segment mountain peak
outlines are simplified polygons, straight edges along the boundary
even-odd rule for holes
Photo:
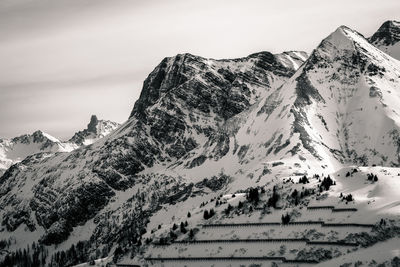
[[[97,128],[96,127],[98,123],[98,119],[96,115],[92,115],[90,121],[90,122],[87,127],[87,130],[91,132],[95,133],[97,132]]]
[[[354,42],[359,42],[365,40],[363,36],[361,34],[354,30],[346,26],[343,25],[339,27],[332,33],[326,38],[323,40],[320,46],[327,47],[332,47],[338,49],[354,50]]]
[[[345,61],[355,67],[361,67],[361,65],[357,63],[357,59],[361,57],[375,58],[381,58],[381,52],[366,39],[363,35],[352,29],[346,26],[340,26],[320,43],[318,47],[312,52],[306,65],[306,69],[311,68],[315,65],[321,66],[327,63],[332,64],[330,63],[338,62],[338,60]]]
[[[369,38],[370,42],[376,45],[378,44],[387,46],[392,45],[400,41],[400,21],[390,20],[385,22],[384,22],[378,30],[377,32],[376,32]]]
[[[290,77],[307,58],[307,54],[303,52],[289,52],[275,55],[269,52],[263,51],[245,57],[230,59],[216,59],[200,57],[187,53],[165,58],[160,63],[149,75],[144,82],[142,92],[131,113],[130,118],[134,117],[143,121],[147,120],[147,110],[161,100],[168,102],[168,98],[180,99],[184,102],[194,96],[190,104],[201,111],[207,113],[212,110],[208,107],[213,106],[214,112],[226,119],[240,112],[246,107],[254,103],[265,92],[265,88],[270,88],[271,84]],[[255,68],[261,73],[265,74],[250,81],[246,78]],[[220,99],[211,105],[210,97]],[[235,106],[230,111],[226,112],[225,106]],[[221,88],[217,91],[213,90],[209,91],[208,87]],[[228,95],[232,95],[228,99],[224,97]],[[271,77],[277,75],[276,79]],[[264,89],[259,89],[264,86]]]
[[[92,143],[101,138],[107,135],[119,126],[119,124],[115,122],[107,120],[99,120],[96,115],[92,115],[86,129],[83,130],[75,133],[74,136],[68,141],[74,143],[79,146],[83,145],[87,145]]]
[[[400,60],[400,21],[390,20],[383,23],[379,29],[368,39],[371,43],[382,51],[394,58]]]

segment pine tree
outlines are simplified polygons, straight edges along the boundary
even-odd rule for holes
[[[286,224],[285,225],[289,223],[290,221],[290,215],[288,214],[284,215],[283,214],[281,218],[282,224]]]
[[[215,214],[215,213],[214,209],[210,209],[209,214],[209,218],[213,217]]]
[[[203,218],[207,220],[209,217],[209,215],[208,210],[205,210],[203,214]]]
[[[182,222],[181,221],[180,228],[181,233],[185,234],[187,231],[185,227],[185,224]]]
[[[228,204],[228,206],[224,211],[226,215],[229,215],[230,211],[234,208],[230,205],[232,204]]]
[[[193,239],[194,238],[194,234],[193,229],[190,229],[189,236],[190,239]]]

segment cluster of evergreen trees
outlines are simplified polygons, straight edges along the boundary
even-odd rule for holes
[[[320,192],[324,191],[325,189],[326,191],[330,189],[330,186],[335,185],[336,185],[336,182],[331,179],[329,175],[328,176],[323,178],[319,187],[320,188]]]
[[[376,174],[375,175],[372,173],[368,174],[367,175],[367,179],[370,181],[377,182],[378,180],[378,178]]]
[[[186,220],[185,222],[181,222],[180,225],[180,232],[184,234],[188,232],[187,231],[186,227],[188,226],[188,222]],[[171,231],[174,231],[178,229],[178,225],[174,223],[172,227]]]
[[[224,210],[224,213],[227,215],[229,215],[233,208],[231,204],[228,204],[227,208]]]
[[[352,176],[353,174],[358,172],[358,170],[356,169],[352,169],[351,173],[349,170],[346,174],[346,177]]]
[[[315,193],[315,190],[313,189],[305,188],[300,194],[297,189],[294,189],[290,196],[293,200],[294,204],[297,206],[299,203],[300,199],[306,197]]]
[[[50,263],[51,266],[60,266],[75,265],[80,263],[87,262],[91,259],[89,259],[90,242],[86,241],[79,241],[76,245],[72,245],[68,250],[55,253],[51,258]],[[99,252],[99,258],[107,256],[108,252],[108,248],[103,248],[103,251]]]
[[[246,196],[248,201],[251,202],[253,202],[256,206],[260,200],[260,198],[258,188],[250,188]]]
[[[346,196],[341,193],[340,196],[341,199],[346,201],[349,202],[354,200],[354,198],[353,198],[352,194],[350,194],[346,195]]]
[[[208,210],[204,210],[203,217],[206,221],[207,220],[215,215],[215,213],[214,209],[210,209],[208,212]]]
[[[305,175],[299,179],[299,183],[305,184],[310,182],[309,181],[308,179]]]
[[[75,245],[74,243],[69,249],[54,253],[50,258],[48,258],[49,254],[47,248],[41,244],[33,243],[25,249],[19,249],[14,252],[8,252],[5,247],[1,249],[6,253],[0,265],[5,267],[12,266],[36,267],[47,266],[70,266],[93,260],[89,257],[91,245],[89,241],[80,241]],[[110,248],[106,245],[95,251],[96,255],[92,255],[96,258],[106,257],[108,255]],[[4,242],[0,242],[2,247]]]
[[[8,267],[9,266],[28,266],[26,267],[45,266],[46,264],[46,258],[48,254],[48,250],[42,245],[39,245],[34,242],[31,246],[29,246],[25,249],[18,249],[17,251],[6,254],[2,262],[0,262],[0,266]]]

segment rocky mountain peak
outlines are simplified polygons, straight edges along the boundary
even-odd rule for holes
[[[393,45],[398,42],[400,41],[400,21],[390,20],[385,22],[384,22],[378,30],[378,31],[373,34],[369,39],[371,43],[376,44],[384,45],[386,46]]]
[[[375,46],[385,53],[398,60],[400,60],[400,22],[396,21],[386,21],[378,30],[378,31],[371,36],[368,40]]]
[[[186,102],[187,98],[195,98],[191,102],[192,107],[206,113],[212,111],[207,106],[217,100],[222,100],[215,104],[214,112],[226,119],[237,113],[242,111],[244,107],[254,102],[261,94],[260,87],[271,87],[271,83],[278,79],[271,80],[269,75],[275,75],[284,79],[290,77],[300,65],[304,62],[307,57],[306,52],[298,52],[294,51],[276,55],[266,51],[252,54],[246,57],[233,59],[223,59],[219,60],[197,56],[187,53],[165,58],[161,62],[149,75],[144,82],[142,92],[131,113],[130,118],[135,117],[141,120],[146,120],[149,107],[153,107],[155,103],[164,101],[163,97],[181,99]],[[242,103],[232,103],[235,107],[236,111],[232,110],[228,111],[218,103],[227,103],[227,105],[232,105],[228,102],[236,102],[238,101]],[[248,87],[249,83],[256,83],[257,87],[252,90]],[[219,88],[219,90],[206,90],[202,90],[206,87],[213,88]],[[252,71],[257,73],[256,77],[251,77]],[[219,99],[223,96],[224,100]],[[258,76],[264,74],[263,77]]]
[[[97,133],[97,129],[96,127],[98,123],[98,120],[96,115],[92,115],[90,121],[91,122],[87,125],[87,129],[89,132],[96,133]]]
[[[319,46],[315,49],[310,57],[312,60],[310,61],[319,61],[322,59],[327,60],[332,62],[345,55],[349,55],[353,53],[356,49],[356,43],[368,43],[362,35],[346,26],[340,26],[332,33],[321,42]]]
[[[118,123],[107,120],[99,120],[96,115],[92,115],[89,123],[87,126],[87,128],[74,134],[74,136],[68,141],[71,143],[78,145],[78,146],[91,144],[92,143],[101,138],[107,135],[119,126],[119,124]]]
[[[381,52],[378,48],[373,45],[360,33],[345,26],[341,26],[337,29],[321,42],[319,46],[313,51],[305,65],[305,70],[313,69],[315,67],[323,68],[332,67],[334,64],[338,66],[343,65],[339,70],[346,70],[348,74],[353,70],[360,74],[365,71],[370,72],[375,72],[376,67],[375,65],[386,59],[386,55]]]

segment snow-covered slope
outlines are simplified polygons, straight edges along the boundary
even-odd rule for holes
[[[308,59],[292,77],[281,87],[255,104],[249,109],[228,120],[224,126],[234,131],[223,130],[218,137],[227,139],[225,148],[228,150],[224,158],[216,160],[211,153],[216,146],[207,143],[196,151],[195,156],[202,155],[204,159],[209,159],[201,166],[192,170],[179,169],[180,174],[186,174],[191,177],[208,176],[222,170],[231,175],[241,175],[238,186],[261,181],[252,177],[262,178],[263,173],[284,174],[315,172],[333,172],[344,164],[399,166],[399,155],[400,149],[398,144],[400,113],[398,104],[400,100],[399,87],[400,63],[372,45],[358,33],[346,27],[342,26],[321,42]],[[191,156],[186,161],[194,160]]]
[[[370,42],[380,49],[394,58],[400,60],[400,22],[392,20],[393,21],[387,21],[379,28],[377,32],[372,35],[369,39]]]

